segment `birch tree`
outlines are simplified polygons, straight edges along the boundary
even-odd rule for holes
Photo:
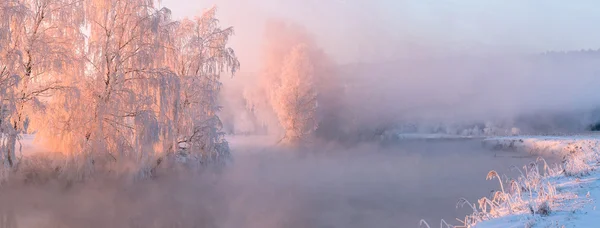
[[[177,91],[179,82],[175,74],[164,67],[170,22],[170,11],[166,9],[156,9],[152,0],[90,0],[86,6],[86,12],[90,31],[85,58],[87,64],[85,82],[81,87],[80,113],[73,113],[82,125],[82,131],[75,132],[76,145],[87,155],[87,162],[93,164],[96,160],[106,161],[129,162],[140,165],[145,173],[150,166],[156,153],[166,152],[162,143],[169,140],[165,138],[173,125],[163,118],[170,103],[178,97],[166,91]]]
[[[255,98],[257,104],[267,103],[276,114],[280,126],[284,131],[284,141],[295,143],[309,136],[317,136],[321,137],[338,134],[339,131],[333,129],[338,118],[337,112],[341,109],[339,96],[341,92],[338,82],[337,73],[334,69],[336,64],[320,49],[310,33],[300,26],[279,21],[271,21],[267,26],[265,37],[266,43],[264,47],[264,65],[261,80],[261,89],[254,93],[265,96],[266,103]],[[328,129],[321,129],[323,125]]]
[[[77,64],[76,55],[79,50],[76,46],[81,39],[79,28],[84,21],[81,12],[83,2],[79,0],[9,0],[1,5],[0,18],[3,27],[0,32],[1,48],[3,64],[0,76],[2,81],[4,102],[2,110],[3,116],[10,124],[9,128],[3,127],[4,158],[9,167],[16,164],[16,148],[17,138],[20,133],[24,133],[28,124],[35,112],[43,109],[45,100],[53,91],[65,88],[61,82],[64,76],[75,71],[70,69]]]
[[[229,37],[233,35],[233,27],[221,28],[216,17],[216,9],[212,8],[193,20],[173,21],[167,8],[157,8],[155,0],[8,0],[0,2],[0,106],[1,159],[7,167],[16,165],[16,143],[19,133],[25,133],[29,120],[36,133],[55,149],[64,152],[89,167],[115,162],[138,164],[143,174],[158,164],[164,155],[184,151],[204,162],[221,162],[229,156],[229,148],[221,130],[218,100],[221,84],[221,74],[227,72],[233,74],[241,67],[233,50],[227,46]]]
[[[240,66],[232,48],[227,47],[228,39],[234,33],[232,28],[221,29],[215,16],[216,9],[210,9],[194,20],[171,21],[169,9],[155,9],[153,1],[126,1],[116,0],[106,1],[92,0],[86,6],[89,34],[86,44],[85,57],[86,64],[81,83],[77,84],[78,92],[68,96],[77,96],[78,102],[61,99],[62,107],[68,107],[69,111],[59,108],[60,123],[53,135],[66,139],[61,147],[70,149],[74,155],[84,158],[86,164],[92,165],[100,161],[133,163],[139,165],[143,174],[159,164],[164,155],[185,151],[187,155],[194,155],[202,162],[220,162],[229,156],[229,149],[221,131],[221,124],[217,114],[220,109],[217,98],[221,87],[220,76],[225,70],[234,73]]]
[[[220,79],[222,73],[227,72],[233,75],[239,69],[240,65],[233,49],[227,46],[229,38],[234,34],[233,27],[221,28],[215,16],[217,9],[213,7],[194,19],[184,19],[177,28],[176,39],[174,47],[176,57],[172,67],[179,77],[182,83],[180,99],[178,106],[176,123],[177,127],[177,146],[206,162],[221,162],[230,156],[228,143],[224,138],[221,121],[217,114],[222,109],[218,102],[218,95],[222,86]]]
[[[281,73],[281,85],[275,90],[272,102],[280,122],[285,131],[284,140],[289,143],[297,143],[304,139],[313,132],[316,128],[317,93],[314,79],[315,79],[313,64],[310,58],[308,46],[304,44],[299,44],[290,51],[283,63]]]

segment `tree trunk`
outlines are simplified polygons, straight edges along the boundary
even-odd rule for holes
[[[10,167],[12,167],[15,165],[16,161],[16,151],[15,153],[16,147],[17,133],[16,131],[12,131],[14,132],[9,133],[7,145],[6,156]]]

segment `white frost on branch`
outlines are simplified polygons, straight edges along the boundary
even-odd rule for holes
[[[19,134],[34,130],[43,142],[66,155],[86,172],[115,163],[135,164],[143,176],[157,166],[165,156],[182,152],[197,158],[199,162],[223,162],[229,155],[229,149],[221,131],[222,125],[217,115],[220,109],[217,99],[221,87],[220,76],[222,72],[236,73],[240,65],[233,50],[228,47],[228,38],[233,35],[233,28],[221,28],[216,17],[216,8],[211,8],[195,19],[172,20],[168,8],[156,8],[157,2],[153,0],[9,0],[0,2],[0,97],[2,101],[0,108],[0,160],[9,168],[16,164],[15,145]],[[183,142],[189,146],[179,147]]]

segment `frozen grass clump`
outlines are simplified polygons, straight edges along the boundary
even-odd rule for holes
[[[576,156],[572,156],[568,158],[566,158],[563,162],[563,172],[566,176],[573,177],[580,177],[589,175],[590,173],[593,169],[585,160],[580,157]]]
[[[581,177],[589,175],[595,169],[589,164],[597,163],[599,158],[597,150],[598,146],[598,142],[586,140],[581,143],[570,143],[564,148],[567,153],[564,158],[562,164],[562,172],[565,176],[574,177]]]
[[[477,205],[469,203],[466,199],[460,199],[456,207],[468,205],[474,210],[471,214],[466,216],[464,220],[458,220],[466,227],[470,227],[480,222],[509,215],[514,214],[519,214],[530,213],[534,215],[548,215],[556,205],[563,197],[557,193],[556,189],[550,182],[546,181],[550,173],[556,173],[555,170],[550,170],[543,173],[540,172],[538,163],[537,161],[523,167],[523,170],[513,167],[515,169],[519,171],[520,175],[517,179],[502,179],[498,173],[493,170],[488,173],[487,180],[498,179],[500,186],[500,191],[496,191],[489,197],[483,197],[477,201]],[[504,182],[508,183],[510,187],[507,189],[504,188]]]
[[[460,199],[456,207],[467,205],[474,211],[462,220],[458,219],[465,227],[471,227],[483,221],[515,214],[530,214],[536,216],[548,216],[565,200],[573,197],[571,193],[557,192],[556,185],[549,179],[563,176],[570,177],[580,177],[588,175],[594,170],[593,164],[599,163],[598,148],[600,141],[593,139],[546,140],[542,139],[526,139],[518,142],[526,142],[530,150],[535,150],[542,153],[546,151],[559,151],[564,157],[561,165],[549,166],[543,157],[520,168],[514,166],[510,168],[520,173],[516,179],[503,178],[494,170],[489,172],[486,179],[499,179],[500,190],[493,192],[490,197],[483,197],[477,201],[477,205],[469,202],[465,199]],[[535,222],[531,220],[526,224],[526,228],[533,226]],[[517,142],[512,138],[510,142]],[[505,189],[505,184],[509,185]]]

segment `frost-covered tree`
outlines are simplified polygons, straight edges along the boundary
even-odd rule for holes
[[[133,162],[148,167],[161,145],[160,131],[171,127],[161,123],[158,115],[161,109],[162,91],[178,85],[177,79],[172,72],[163,67],[164,31],[163,26],[168,23],[168,10],[154,9],[154,1],[138,0],[88,0],[85,6],[87,25],[89,35],[86,40],[84,57],[85,61],[84,73],[77,85],[77,102],[64,101],[70,106],[66,117],[67,122],[58,128],[62,131],[61,136],[71,139],[69,147],[79,154],[84,153],[87,163],[93,163],[98,160],[107,161]]]
[[[234,74],[240,66],[233,50],[227,46],[229,38],[234,32],[232,27],[221,28],[215,16],[217,9],[213,7],[194,19],[186,19],[182,20],[176,30],[174,46],[175,60],[171,65],[173,70],[178,76],[182,83],[179,100],[177,106],[177,118],[175,122],[177,126],[177,146],[191,154],[200,158],[204,161],[220,162],[229,157],[229,147],[227,141],[223,138],[222,125],[221,121],[217,115],[221,108],[218,102],[218,96],[222,85],[220,81],[221,73],[227,71]]]
[[[52,92],[66,88],[62,83],[65,76],[77,70],[72,70],[77,63],[76,56],[80,50],[76,46],[81,40],[79,28],[83,23],[83,17],[81,13],[83,3],[79,0],[9,0],[0,4],[0,53],[2,73],[0,73],[3,101],[2,111],[3,119],[2,129],[3,141],[3,159],[10,166],[16,165],[16,147],[18,134],[25,133],[28,124],[37,112],[43,110],[45,101]]]
[[[251,100],[257,109],[257,113],[264,118],[265,112],[272,111],[276,114],[279,126],[285,133],[284,140],[296,141],[311,134],[320,137],[338,134],[332,128],[336,126],[337,113],[340,109],[340,98],[341,88],[338,83],[337,74],[333,61],[320,49],[310,33],[300,26],[279,21],[272,21],[267,24],[265,35],[265,43],[263,51],[263,67],[259,84],[260,88],[252,92]],[[301,87],[310,86],[314,96],[307,96],[314,100],[308,103],[316,107],[298,109],[283,105],[289,94],[281,88],[289,88],[294,87]],[[289,80],[283,80],[290,77],[290,73],[295,71],[302,75],[311,75],[299,77],[300,82],[295,85],[291,85]],[[292,67],[291,56],[301,54],[294,58],[298,61],[303,58],[311,64],[298,64]],[[303,124],[307,127],[296,127],[297,119],[308,118]],[[290,119],[294,119],[295,124],[291,124]],[[329,129],[321,129],[322,126]],[[307,67],[305,70],[300,67]],[[316,130],[315,126],[320,126]],[[302,118],[298,115],[304,115]]]
[[[283,62],[280,79],[281,83],[272,96],[273,107],[285,132],[283,140],[289,143],[296,143],[304,139],[316,129],[317,125],[316,119],[317,97],[313,64],[310,58],[308,46],[304,44],[299,44],[291,50]]]
[[[217,98],[221,87],[220,76],[225,70],[235,74],[240,65],[232,49],[227,46],[228,40],[233,33],[233,28],[221,28],[215,16],[216,9],[212,8],[194,20],[173,21],[167,8],[157,8],[156,0],[8,0],[0,2],[0,108],[0,157],[7,166],[14,166],[16,157],[15,148],[18,135],[25,132],[29,122],[39,137],[53,149],[64,152],[85,168],[113,162],[138,165],[142,175],[158,164],[164,155],[183,150],[195,155],[203,162],[216,162],[229,155],[229,148],[222,135],[220,121],[216,113],[220,110]],[[38,110],[43,110],[44,115],[36,115]]]
[[[0,157],[3,164],[7,166],[12,164],[14,157],[14,151],[9,149],[13,143],[8,141],[9,135],[16,135],[13,128],[11,119],[15,110],[14,95],[15,88],[19,81],[16,72],[19,68],[21,56],[15,45],[12,41],[12,35],[15,33],[13,27],[17,23],[23,19],[23,14],[26,9],[20,2],[5,1],[0,3],[0,92],[0,98],[2,102],[0,108],[0,131],[2,139],[0,142]]]

